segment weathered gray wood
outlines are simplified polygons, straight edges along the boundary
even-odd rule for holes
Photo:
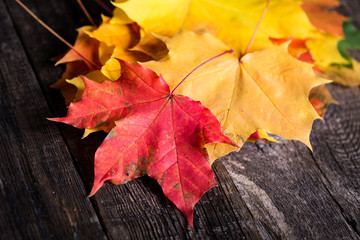
[[[114,186],[107,183],[92,199],[101,219],[110,237],[116,239],[120,237],[125,238],[196,238],[224,238],[237,239],[242,236],[251,239],[257,239],[259,235],[251,218],[250,212],[244,207],[244,203],[237,197],[238,193],[231,181],[225,169],[221,167],[215,169],[220,186],[207,193],[196,207],[195,216],[195,230],[189,227],[184,216],[167,201],[157,183],[145,177],[134,181],[122,186]],[[56,113],[61,116],[65,114],[65,107],[58,103],[63,101],[59,95],[53,96],[54,91],[46,88],[58,78],[61,72],[50,65],[49,59],[57,54],[58,49],[51,51],[52,47],[57,47],[60,43],[41,28],[29,17],[13,4],[9,3],[14,21],[21,36],[24,41],[24,45],[48,100]],[[89,190],[92,184],[93,164],[93,156],[105,134],[94,135],[84,140],[80,140],[82,132],[68,126],[60,125],[61,129],[64,135],[71,153],[79,165],[85,183]],[[68,32],[68,28],[75,29],[70,19],[75,16],[61,18],[62,14],[57,14],[55,9],[62,8],[65,13],[77,7],[71,3],[67,5],[54,1],[25,1],[30,8],[44,20],[50,19],[50,24],[59,32]],[[42,51],[43,46],[47,46],[49,51]],[[39,8],[35,6],[49,6],[45,8]],[[65,20],[66,31],[63,24],[62,20]],[[36,42],[41,38],[41,44]]]
[[[329,87],[333,96],[339,101],[339,105],[331,105],[326,113],[325,121],[315,121],[313,127],[311,138],[313,153],[300,142],[283,140],[280,144],[267,145],[260,141],[255,144],[247,143],[239,153],[232,153],[221,160],[232,177],[236,186],[258,225],[264,239],[280,238],[287,239],[360,239],[360,141],[360,93],[359,88],[347,88],[336,85],[330,85]],[[360,27],[360,1],[343,1],[339,11],[353,17],[354,24]],[[360,55],[358,51],[351,51],[358,60]]]
[[[121,232],[126,239],[133,237],[141,239],[146,239],[148,235],[152,238],[169,238],[173,237],[182,239],[186,238],[201,239],[207,238],[220,239],[237,239],[241,237],[248,239],[258,239],[260,235],[258,233],[250,213],[240,197],[238,192],[226,171],[221,164],[214,167],[220,187],[214,188],[204,195],[195,208],[194,229],[190,228],[182,214],[171,205],[162,194],[161,189],[155,181],[147,177],[140,178],[123,185],[115,187],[109,184],[105,185],[94,198],[97,199],[100,215],[104,217],[104,224],[109,227],[110,234],[114,239]]]
[[[359,185],[360,147],[359,143],[360,133],[360,93],[359,88],[346,88],[339,86],[330,86],[334,96],[339,101],[340,105],[331,105],[326,113],[325,121],[317,120],[314,125],[311,137],[314,152],[312,153],[302,142],[283,140],[281,142],[268,145],[260,141],[255,144],[246,144],[240,152],[229,155],[221,160],[234,180],[235,184],[253,215],[255,220],[261,222],[264,227],[264,231],[285,239],[325,239],[329,237],[333,239],[359,239],[360,209],[360,190]]]
[[[50,60],[63,54],[68,50],[67,46],[53,36],[12,0],[7,0],[8,10],[12,17],[16,29],[22,41],[29,60],[33,67],[43,93],[51,109],[52,113],[49,117],[58,116],[65,116],[67,109],[59,91],[48,87],[52,84],[60,77],[64,70],[64,66],[54,66],[54,62]],[[57,33],[70,42],[74,42],[77,34],[76,29],[81,26],[89,24],[85,16],[78,5],[76,0],[69,1],[26,0],[22,2],[27,6],[41,19],[54,29]],[[82,177],[86,183],[91,183],[93,178],[93,172],[92,157],[96,149],[101,143],[103,136],[91,136],[84,140],[80,140],[83,131],[69,126],[59,125],[62,131],[68,144],[76,147],[72,148],[70,152],[75,156],[75,160]],[[100,16],[99,12],[101,9],[95,8],[94,1],[82,1],[89,9],[96,21],[100,21]],[[91,185],[86,184],[87,190],[90,190]],[[71,142],[75,139],[76,143]],[[92,11],[93,9],[97,9],[97,11]],[[89,157],[83,157],[84,155]]]
[[[338,11],[342,13],[342,14],[350,17],[354,20],[353,21],[358,28],[360,27],[360,10],[359,12],[360,5],[360,1],[358,0],[340,0],[341,4],[339,8],[338,6]]]
[[[358,88],[350,89],[339,87],[332,87],[333,92],[340,102],[341,106],[331,106],[324,123],[320,121],[315,122],[311,140],[314,145],[314,154],[299,142],[285,141],[279,144],[266,145],[260,142],[253,144],[246,144],[239,153],[234,153],[215,162],[213,168],[220,186],[206,193],[195,208],[194,229],[189,227],[183,215],[168,202],[157,183],[148,177],[141,178],[120,186],[106,184],[91,200],[99,219],[103,225],[107,235],[111,239],[281,239],[359,239],[359,113],[360,94]],[[44,94],[53,111],[53,115],[60,116],[65,115],[65,107],[59,93],[48,88],[61,74],[62,68],[55,68],[49,59],[62,53],[67,49],[33,20],[13,2],[9,0],[7,4],[17,30]],[[23,1],[41,18],[63,36],[71,41],[76,35],[74,29],[86,23],[86,19],[74,1],[39,0],[29,1]],[[104,134],[95,134],[81,141],[82,132],[71,127],[63,125],[58,125],[79,171],[88,193],[92,184],[93,172],[93,157],[96,149],[102,141]],[[66,163],[68,167],[72,165],[58,131],[54,130],[55,124],[42,123],[43,129],[36,136],[38,143],[20,141],[22,148],[27,149],[35,144],[44,145],[39,139],[49,136],[58,140],[48,143],[42,163],[49,159],[44,157],[51,153],[55,163]],[[54,232],[54,237],[61,238],[68,229],[67,224],[55,226],[49,223],[39,230],[30,232],[30,237],[44,236],[49,232]],[[35,106],[20,109],[18,102],[8,99],[0,113],[8,113],[13,105],[18,114],[24,112],[25,116],[32,116],[41,111]],[[65,196],[74,201],[88,201],[83,190],[74,189],[70,182]],[[68,213],[75,218],[71,221],[77,225],[91,224],[91,218],[81,217]],[[65,178],[59,177],[60,181],[74,181],[79,184],[76,171],[71,170]],[[13,217],[12,223],[3,227],[9,232],[17,233],[19,230]],[[50,201],[43,204],[54,208],[52,213],[60,214],[62,207]],[[3,91],[15,94],[15,89],[19,85],[18,81],[16,85],[4,85]],[[1,211],[0,221],[11,212],[11,207],[18,204],[8,203],[6,212]],[[87,236],[98,237],[102,230],[95,227]],[[18,134],[16,127],[7,121],[6,130]],[[51,169],[41,174],[60,174],[62,169],[55,170]],[[29,158],[28,152],[13,150],[23,158]],[[17,165],[22,172],[28,172],[28,165]],[[6,156],[10,144],[0,148]],[[43,196],[47,190],[45,186],[36,193]],[[18,63],[15,58],[10,60],[8,67]],[[25,192],[18,192],[20,197],[31,196]],[[32,89],[37,83],[33,81],[27,88]],[[28,211],[37,211],[37,208],[31,205]],[[30,185],[33,180],[24,180],[24,184]],[[29,134],[30,130],[26,127],[23,134]],[[30,213],[28,219],[35,219]],[[345,9],[355,9],[349,5]],[[37,97],[33,93],[29,99]],[[23,237],[16,235],[10,238]],[[92,4],[90,0],[84,4]],[[34,223],[35,228],[41,227]]]
[[[38,83],[30,65],[21,43],[15,31],[6,7],[3,1],[0,1],[0,107],[1,111],[0,120],[0,154],[1,158],[0,169],[0,239],[48,239],[52,238],[61,239],[83,239],[91,237],[102,239],[106,237],[96,214],[86,194],[83,184],[76,170],[59,131],[54,125],[49,123],[45,118],[51,115]]]

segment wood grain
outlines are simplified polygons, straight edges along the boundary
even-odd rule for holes
[[[188,225],[185,218],[165,197],[156,181],[146,176],[118,186],[106,183],[95,196],[89,199],[85,197],[92,185],[93,175],[93,155],[106,134],[93,134],[81,141],[82,132],[69,126],[47,122],[44,117],[65,116],[66,108],[60,93],[48,87],[61,75],[63,67],[54,67],[50,59],[66,51],[66,47],[42,28],[11,0],[0,2],[0,39],[1,44],[0,67],[1,89],[0,104],[1,108],[0,185],[0,215],[1,239],[100,239],[104,238],[113,239],[359,239],[360,213],[359,167],[360,163],[360,89],[331,85],[330,90],[340,104],[330,106],[324,121],[315,121],[311,138],[313,153],[300,142],[284,140],[280,143],[267,145],[259,141],[255,144],[247,143],[240,152],[231,154],[214,162],[213,167],[219,185],[206,193],[195,207],[194,229]],[[76,36],[75,28],[86,24],[87,20],[75,1],[37,0],[24,0],[25,4],[66,39],[73,41]],[[356,1],[343,1],[344,5],[341,10],[357,16],[360,11]],[[93,0],[83,1],[93,15],[100,19]]]
[[[68,152],[61,134],[55,126],[49,123],[46,119],[51,113],[22,46],[16,33],[3,1],[0,1],[0,40],[1,44],[0,65],[0,79],[1,83],[0,92],[0,105],[1,109],[0,122],[1,161],[0,168],[0,194],[1,208],[0,217],[1,239],[46,239],[54,237],[66,239],[72,238],[76,239],[94,237],[103,240],[106,236],[95,212],[86,194],[83,184]]]
[[[262,222],[267,230],[280,238],[289,239],[324,239],[330,236],[334,239],[359,239],[359,208],[360,204],[359,181],[360,147],[359,143],[360,131],[360,116],[359,112],[360,102],[360,93],[358,88],[345,88],[334,85],[330,87],[335,98],[339,101],[340,105],[331,105],[325,116],[325,121],[318,120],[314,123],[311,140],[314,149],[313,153],[300,142],[283,140],[278,144],[267,145],[260,141],[255,144],[246,144],[239,153],[229,155],[222,160],[255,219]]]

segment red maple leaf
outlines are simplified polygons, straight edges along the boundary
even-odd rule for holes
[[[215,180],[204,144],[209,143],[233,143],[222,132],[220,124],[214,115],[199,102],[184,96],[176,96],[170,90],[166,82],[154,72],[140,65],[119,60],[122,71],[120,79],[114,82],[106,81],[100,84],[82,77],[86,86],[81,100],[71,104],[66,117],[50,119],[52,120],[67,123],[79,128],[93,128],[114,121],[116,125],[107,136],[95,154],[95,175],[93,188],[90,195],[92,195],[108,180],[116,184],[124,183],[132,179],[147,174],[158,181],[162,188],[164,193],[185,215],[189,223],[193,227],[193,210],[194,206],[206,191],[217,184]]]

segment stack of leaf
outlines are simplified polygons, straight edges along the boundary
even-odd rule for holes
[[[100,27],[86,26],[79,29],[75,47],[81,56],[71,49],[57,64],[66,63],[66,70],[62,77],[54,86],[60,89],[70,107],[66,117],[55,119],[85,129],[84,137],[93,132],[103,130],[110,133],[98,150],[95,157],[95,181],[92,194],[96,192],[107,179],[118,184],[146,174],[156,179],[162,187],[166,196],[185,214],[192,225],[193,208],[204,192],[216,184],[209,165],[216,159],[234,150],[238,150],[247,139],[268,138],[267,132],[289,139],[300,140],[311,148],[309,138],[313,121],[323,115],[328,104],[334,101],[324,85],[329,82],[322,77],[350,86],[358,85],[360,78],[356,77],[360,70],[359,63],[348,55],[348,49],[359,48],[360,34],[345,17],[333,10],[339,5],[338,0],[225,0],[177,0],[173,1],[153,0],[114,0],[115,9],[111,18],[103,16]]]

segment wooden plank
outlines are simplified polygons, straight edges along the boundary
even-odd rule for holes
[[[338,11],[342,13],[342,14],[346,16],[350,16],[352,19],[352,20],[359,29],[360,25],[360,10],[359,12],[360,6],[360,1],[354,0],[356,1],[346,0],[340,0],[341,4],[338,8]]]
[[[256,144],[246,144],[240,152],[228,155],[222,161],[234,180],[236,186],[254,217],[255,221],[260,221],[264,227],[265,231],[280,238],[289,239],[325,239],[329,237],[333,239],[359,239],[360,207],[360,190],[359,185],[360,173],[360,150],[359,145],[360,131],[360,88],[346,88],[333,85],[331,89],[334,96],[340,103],[340,105],[331,105],[326,113],[325,121],[319,120],[315,121],[311,136],[311,140],[314,150],[313,154],[302,142],[283,140],[279,143],[267,145],[259,140]]]
[[[100,239],[106,238],[101,225],[89,200],[86,196],[86,192],[67,150],[60,133],[56,127],[44,118],[52,116],[38,83],[29,63],[27,57],[15,31],[6,7],[2,0],[0,6],[0,80],[1,84],[0,89],[0,154],[1,158],[0,171],[0,217],[1,239],[47,239],[51,238],[62,239],[86,239],[93,237]]]
[[[333,199],[338,206],[344,218],[351,228],[360,236],[360,110],[360,88],[345,88],[333,85],[331,88],[332,95],[339,101],[340,105],[336,106],[334,105],[330,108],[325,117],[325,122],[318,121],[314,127],[312,138],[318,149],[314,149],[314,155],[316,162],[324,176],[324,183]]]
[[[207,192],[195,207],[194,228],[189,227],[185,219],[180,212],[175,209],[166,199],[157,183],[146,176],[116,187],[106,184],[94,197],[97,201],[100,213],[104,218],[104,222],[109,229],[110,234],[114,239],[121,231],[125,237],[130,239],[132,237],[142,239],[148,236],[152,238],[163,238],[167,239],[173,237],[202,239],[206,238],[221,239],[236,239],[240,238],[251,239],[258,239],[260,236],[250,213],[240,197],[239,193],[220,162],[214,165],[214,170],[216,173],[219,186],[212,189]]]
[[[302,144],[289,141],[279,144],[265,145],[259,142],[255,144],[246,144],[240,153],[235,153],[215,162],[213,166],[219,185],[205,194],[195,208],[194,229],[189,228],[182,214],[167,201],[156,182],[147,177],[140,178],[120,186],[107,184],[91,199],[110,238],[137,239],[157,238],[170,239],[184,239],[188,238],[201,239],[207,238],[216,239],[276,239],[280,238],[291,239],[304,239],[342,238],[358,239],[358,190],[355,185],[348,187],[348,183],[353,181],[354,176],[343,174],[348,172],[355,176],[358,171],[357,165],[347,165],[349,159],[343,150],[337,151],[332,162],[328,163],[329,155],[321,155],[324,149],[328,152],[323,144],[325,132],[338,127],[337,123],[338,115],[348,114],[352,111],[342,112],[335,107],[336,118],[330,111],[330,119],[335,119],[330,128],[320,124],[320,135],[312,134],[312,140],[322,147],[314,148],[314,155]],[[64,49],[56,40],[13,5],[10,4],[12,15],[44,92],[56,115],[63,116],[65,108],[58,93],[46,88],[59,77],[61,70],[51,66],[48,59],[61,53]],[[73,39],[75,34],[68,33],[79,24],[80,14],[73,2],[36,0],[25,2],[42,18],[64,36]],[[84,140],[80,140],[82,132],[68,126],[60,125],[61,130],[67,142],[70,151],[77,162],[88,192],[92,184],[93,166],[93,156],[105,134],[92,135]],[[344,124],[340,125],[341,132],[349,125],[356,132],[356,110],[353,110],[352,125]],[[339,91],[340,95],[345,94],[353,105],[357,100],[359,95]],[[343,162],[345,171],[333,173],[335,162]],[[351,161],[358,163],[356,150]],[[335,145],[338,131],[331,135]],[[349,134],[354,141],[355,134]],[[42,50],[47,45],[48,51]],[[319,122],[314,126],[318,129]]]
[[[64,70],[64,66],[54,66],[54,62],[50,60],[63,54],[69,49],[66,46],[53,36],[30,16],[16,3],[12,0],[6,1],[16,29],[20,37],[26,51],[28,58],[32,65],[46,99],[51,108],[52,113],[50,117],[66,115],[67,108],[63,99],[59,91],[48,87],[52,84],[60,77]],[[76,29],[89,23],[75,0],[71,1],[24,0],[23,2],[41,19],[43,20],[64,38],[73,43],[77,34]],[[83,178],[86,183],[86,187],[89,193],[93,176],[93,164],[92,159],[96,149],[100,144],[105,135],[95,136],[92,135],[84,140],[80,140],[83,132],[70,126],[59,125],[64,136],[69,145],[73,146],[70,151],[73,155]],[[83,1],[85,5],[90,7],[91,12],[95,17],[96,21],[100,21],[100,8],[94,8],[94,1]]]
[[[220,187],[213,189],[202,198],[195,211],[195,229],[190,228],[183,215],[168,202],[162,193],[161,189],[156,182],[147,177],[138,179],[121,186],[114,186],[108,183],[94,196],[93,202],[99,214],[110,237],[116,239],[121,235],[123,239],[137,238],[141,239],[149,237],[154,238],[222,238],[237,239],[242,236],[251,239],[257,239],[259,235],[250,214],[242,200],[238,198],[239,194],[222,165],[215,164],[214,170],[216,171]],[[20,10],[10,3],[12,15],[18,30],[21,36],[30,59],[43,87],[45,94],[58,116],[65,114],[62,98],[46,87],[53,83],[60,74],[46,62],[57,53],[59,42],[55,40],[46,32]],[[70,151],[78,163],[85,183],[89,190],[92,184],[93,172],[93,156],[105,134],[94,134],[84,140],[80,140],[82,132],[68,126],[61,125],[61,129],[66,139]],[[75,24],[70,21],[78,16],[65,16],[66,25],[62,22],[64,14],[77,7],[70,3],[64,4],[54,0],[46,1],[37,1],[25,1],[28,6],[45,21],[51,18],[51,25],[60,33],[67,32]],[[47,46],[48,51],[42,51],[43,46]],[[45,9],[36,6],[47,6]],[[40,47],[37,39],[41,39]]]
[[[331,105],[326,113],[325,121],[315,120],[311,136],[311,141],[314,152],[310,152],[304,145],[298,142],[283,140],[281,144],[266,145],[260,141],[255,145],[247,143],[240,152],[231,154],[221,160],[234,180],[236,186],[254,217],[254,222],[260,222],[264,231],[260,231],[265,239],[269,238],[268,234],[276,238],[295,239],[323,239],[331,237],[331,239],[360,239],[360,147],[360,92],[359,88],[348,88],[335,85],[330,85],[329,87],[333,96],[339,101],[339,105]],[[360,6],[358,1],[344,1],[340,10],[347,15],[354,16],[354,23],[360,27]],[[352,51],[359,60],[359,51]]]

